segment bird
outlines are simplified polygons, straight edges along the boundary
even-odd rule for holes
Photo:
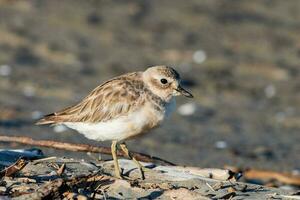
[[[174,110],[176,106],[175,96],[182,95],[186,97],[193,98],[192,94],[182,87],[180,75],[174,68],[163,65],[149,67],[144,71],[133,72],[124,74],[111,79],[99,85],[77,104],[47,115],[40,119],[36,124],[39,125],[64,125],[84,135],[86,138],[97,141],[111,141],[111,151],[114,164],[114,173],[115,177],[122,179],[121,171],[119,165],[117,155],[118,148],[124,152],[127,157],[134,161],[140,171],[142,179],[146,178],[144,177],[145,167],[134,158],[129,151],[125,142],[129,139],[140,136],[161,125],[164,120],[167,119]]]

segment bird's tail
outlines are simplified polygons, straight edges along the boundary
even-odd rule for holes
[[[57,113],[52,113],[50,114],[49,114],[45,116],[35,123],[37,125],[45,125],[49,124],[47,125],[55,124],[59,123],[59,117],[55,114]]]

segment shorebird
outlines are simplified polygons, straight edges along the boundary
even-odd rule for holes
[[[174,96],[183,95],[192,99],[193,95],[182,87],[180,77],[177,71],[170,67],[166,66],[155,66],[149,68],[142,72],[135,72],[129,73],[110,79],[97,87],[87,96],[83,100],[77,104],[66,108],[62,110],[45,116],[37,122],[38,125],[47,124],[61,124],[77,131],[89,139],[99,141],[112,141],[111,150],[114,163],[115,175],[118,178],[122,178],[117,156],[117,150],[119,146],[126,156],[133,160],[137,165],[144,180],[144,168],[130,153],[125,143],[125,140],[141,135],[158,126],[168,117],[175,108],[176,104]]]

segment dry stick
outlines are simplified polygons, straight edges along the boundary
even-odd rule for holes
[[[300,176],[297,176],[286,173],[283,173],[271,171],[265,170],[250,169],[243,172],[244,177],[248,179],[253,179],[272,180],[277,180],[282,183],[300,186]]]
[[[4,169],[5,170],[0,171],[0,177],[7,176],[12,176],[16,173],[23,169],[26,165],[27,163],[24,159],[20,158],[15,162],[15,163],[11,165]]]
[[[107,147],[97,147],[89,145],[83,144],[74,144],[70,143],[53,141],[45,140],[35,140],[31,138],[27,137],[11,136],[0,136],[0,142],[12,142],[24,144],[29,145],[44,147],[59,149],[63,150],[81,152],[90,152],[94,153],[111,154],[111,149]],[[163,159],[145,154],[136,152],[131,152],[134,157],[138,160],[140,161],[147,162],[161,163],[167,165],[176,165],[172,163]],[[127,156],[123,153],[125,152],[118,151],[118,156],[125,157]]]
[[[248,169],[244,170],[245,169],[239,169],[235,167],[231,166],[225,166],[225,168],[229,169],[232,171],[237,173],[237,172],[241,171],[243,175],[244,178],[249,179],[255,179],[268,181],[272,180],[276,180],[284,184],[287,184],[300,186],[300,176],[298,175],[293,175],[289,173],[285,173],[267,170],[252,169]]]

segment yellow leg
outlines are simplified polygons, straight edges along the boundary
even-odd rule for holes
[[[144,172],[145,171],[146,171],[144,166],[131,155],[125,143],[121,143],[120,146],[120,147],[126,155],[129,158],[134,161],[134,162],[138,167],[139,171],[140,170],[142,180],[143,179],[145,179]]]
[[[114,161],[114,165],[115,175],[117,178],[122,179],[121,173],[118,161],[117,154],[117,141],[112,141],[111,149],[112,155]]]

